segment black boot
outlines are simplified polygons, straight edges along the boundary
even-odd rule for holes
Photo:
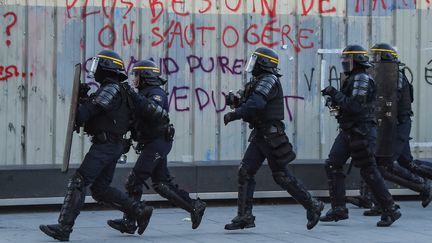
[[[380,206],[378,204],[374,204],[370,209],[363,212],[363,215],[366,216],[380,216],[382,214],[382,210]]]
[[[200,224],[206,208],[206,203],[202,201],[202,200],[198,198],[195,200],[191,199],[186,191],[179,189],[177,185],[174,185],[170,182],[156,182],[158,183],[153,183],[153,187],[156,192],[163,197],[167,199],[172,203],[181,208],[185,210],[191,214],[192,230],[198,228]]]
[[[199,198],[195,199],[197,200],[193,200],[193,208],[191,212],[192,229],[197,229],[200,224],[206,208],[206,203]]]
[[[243,215],[237,215],[237,216],[233,218],[231,223],[225,225],[225,230],[236,230],[240,229],[251,228],[255,227],[255,222],[254,224],[255,218],[256,217],[252,215],[252,212],[248,211]]]
[[[145,202],[135,202],[138,204],[134,206],[133,205],[130,213],[124,213],[123,219],[108,220],[107,223],[110,227],[119,231],[122,233],[134,234],[138,228],[138,234],[141,235],[143,234],[149,223],[150,219],[152,215],[153,207],[145,206]]]
[[[137,233],[140,235],[142,235],[147,227],[153,212],[153,207],[147,206],[144,205],[144,203],[140,203],[139,207],[135,209],[135,214],[137,217],[137,221],[138,229]]]
[[[54,224],[52,225],[41,225],[39,226],[40,230],[49,236],[57,240],[62,241],[69,241],[69,237],[71,232],[72,232],[72,227],[67,226],[63,226],[59,224]]]
[[[348,209],[345,207],[334,207],[336,208],[331,208],[326,214],[326,215],[320,218],[320,221],[325,222],[332,222],[332,221],[336,222],[340,220],[344,220],[349,218],[348,213]]]
[[[129,217],[125,212],[122,219],[107,220],[107,223],[110,227],[117,230],[121,232],[121,233],[134,234],[138,227],[136,224],[136,218],[131,215]],[[131,171],[127,179],[125,186],[128,196],[132,199],[137,202],[141,202],[141,197],[143,193],[143,181],[136,176],[134,171]]]
[[[255,226],[255,216],[252,215],[252,213],[253,199],[247,199],[245,203],[244,213],[243,211],[242,213],[242,209],[239,203],[238,208],[238,215],[231,220],[231,223],[225,225],[225,230],[235,230],[249,228],[254,228]]]
[[[49,236],[60,241],[69,241],[69,237],[73,227],[75,220],[79,214],[81,208],[84,203],[85,197],[85,189],[83,179],[80,175],[76,173],[69,181],[66,195],[60,213],[58,224],[48,225],[39,225],[40,230]]]
[[[121,233],[134,234],[138,227],[136,224],[136,220],[134,219],[129,219],[125,214],[124,217],[121,219],[108,220],[107,223],[110,227],[117,230],[121,232]]]
[[[425,208],[429,205],[432,200],[432,192],[431,194],[432,189],[429,180],[425,180],[424,186],[424,190],[420,192],[420,197],[422,201],[422,206]]]
[[[313,199],[312,208],[307,210],[307,217],[308,221],[307,225],[307,229],[310,230],[319,222],[321,214],[324,208],[324,203],[320,201]]]
[[[232,219],[230,223],[225,225],[225,230],[235,230],[255,227],[255,216],[252,215],[253,201],[253,195],[255,187],[255,182],[254,178],[246,174],[248,173],[242,173],[244,174],[239,173],[238,196],[238,207],[237,216]],[[245,176],[242,178],[240,177]]]
[[[280,171],[278,172],[273,172],[273,177],[276,183],[282,188],[286,190],[298,202],[307,210],[307,218],[308,220],[307,225],[307,229],[312,229],[318,222],[322,211],[324,207],[323,203],[313,199],[309,192],[306,189],[294,176],[290,175],[288,171]]]
[[[320,217],[320,221],[325,222],[332,222],[332,221],[336,222],[342,220],[348,219],[348,210],[345,205],[345,181],[344,183],[345,175],[342,167],[338,166],[332,166],[332,161],[326,161],[326,165],[325,168],[328,179],[329,193],[331,204],[331,209],[327,212],[325,216]]]
[[[401,214],[399,210],[400,207],[398,205],[394,204],[392,206],[386,209],[384,209],[382,214],[381,219],[377,224],[378,227],[387,227],[394,223],[395,221],[401,217]]]

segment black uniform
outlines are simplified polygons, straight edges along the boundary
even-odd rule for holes
[[[389,226],[401,216],[390,194],[385,185],[382,177],[378,170],[374,156],[374,150],[377,131],[374,112],[375,89],[374,82],[364,69],[370,66],[368,62],[367,53],[361,46],[355,45],[346,47],[342,54],[343,59],[342,64],[344,71],[348,76],[344,81],[340,92],[330,86],[322,91],[324,95],[329,95],[332,99],[333,103],[339,107],[339,115],[336,117],[340,126],[340,131],[330,151],[325,167],[328,178],[329,190],[332,208],[327,212],[326,216],[321,217],[321,221],[336,221],[348,218],[348,210],[345,204],[345,175],[343,171],[343,166],[350,157],[354,166],[360,168],[360,173],[363,179],[370,187],[377,200],[385,212],[377,226]]]
[[[68,186],[67,191],[57,224],[53,225],[41,225],[40,229],[49,236],[61,241],[68,241],[76,218],[79,214],[85,198],[86,187],[90,185],[91,195],[98,202],[107,204],[127,213],[135,214],[141,228],[146,226],[149,210],[141,202],[132,200],[124,193],[110,186],[117,162],[123,151],[121,140],[128,129],[130,111],[126,92],[121,83],[128,76],[122,75],[123,63],[118,55],[114,52],[106,50],[99,53],[94,60],[97,63],[92,66],[96,80],[101,84],[100,88],[88,98],[82,98],[77,111],[76,122],[77,126],[84,126],[85,131],[92,136],[92,144],[82,163],[70,180]]]
[[[253,68],[246,67],[252,69],[253,79],[246,85],[243,97],[238,97],[236,102],[228,100],[228,104],[233,105],[237,107],[234,112],[227,113],[224,118],[225,124],[234,120],[241,119],[249,124],[253,130],[249,139],[250,144],[247,149],[239,168],[238,175],[238,211],[237,216],[233,219],[231,224],[226,224],[225,229],[230,230],[255,227],[254,221],[255,217],[252,215],[253,197],[255,186],[254,176],[266,158],[272,172],[275,182],[284,189],[288,191],[298,202],[302,204],[307,211],[307,217],[309,221],[306,228],[312,229],[318,221],[321,212],[324,204],[312,198],[310,194],[306,189],[286,168],[287,163],[295,159],[295,154],[289,141],[285,133],[285,128],[283,122],[284,116],[283,93],[276,67],[278,62],[277,55],[273,50],[266,48],[258,48],[251,57],[256,59]],[[269,62],[269,56],[274,65],[265,65]]]
[[[206,204],[198,198],[195,200],[190,198],[188,193],[172,183],[172,179],[167,166],[167,156],[172,147],[174,132],[173,125],[169,124],[168,109],[168,100],[166,92],[159,86],[166,82],[159,77],[160,73],[159,69],[154,62],[147,60],[138,62],[134,65],[133,72],[140,76],[139,94],[129,90],[135,107],[134,117],[131,131],[133,140],[137,141],[137,149],[140,154],[138,159],[133,169],[128,178],[125,186],[129,196],[139,201],[143,193],[143,186],[148,178],[152,178],[152,185],[154,190],[163,197],[167,199],[174,204],[184,209],[191,214],[192,224],[192,228],[196,229],[199,225],[203,216]],[[115,229],[131,234],[135,232],[136,228],[134,216],[125,214],[123,219],[109,220],[108,224]],[[153,67],[151,73],[145,72]]]
[[[428,181],[421,177],[422,176],[431,179],[432,165],[430,162],[415,160],[413,161],[409,142],[410,138],[411,124],[411,117],[413,114],[411,107],[412,97],[412,87],[403,72],[400,71],[398,89],[398,100],[397,104],[398,110],[396,134],[394,144],[394,151],[392,159],[388,161],[384,159],[377,158],[379,169],[385,179],[420,193],[423,207],[427,207],[432,200],[431,187]],[[365,216],[373,216],[381,214],[381,208],[375,203],[374,207],[371,210],[363,212]],[[374,198],[368,195],[367,189],[362,196],[375,201]],[[397,165],[392,162],[397,160]]]
[[[397,140],[394,159],[396,159],[399,164],[413,173],[426,178],[432,180],[432,163],[425,161],[418,160],[414,160],[410,150],[409,139],[410,141],[411,123],[412,123],[411,118],[413,115],[411,104],[413,101],[413,88],[402,71],[400,77],[401,79],[399,87],[398,113]]]
[[[404,74],[403,70],[399,70],[399,79],[397,83],[397,114],[396,129],[393,143],[393,155],[390,159],[377,157],[378,168],[385,179],[415,191],[419,192],[422,200],[422,206],[425,207],[432,201],[431,188],[428,181],[417,175],[416,171],[423,171],[422,175],[430,178],[432,165],[431,163],[423,161],[413,161],[409,143],[410,138],[412,109],[411,104],[413,100],[413,88]],[[385,62],[397,65],[401,65],[397,57],[397,53],[392,46],[386,43],[378,43],[371,48],[373,58],[375,63]],[[370,194],[366,186],[366,190],[362,190],[358,201],[366,202],[375,199]],[[367,216],[372,216],[381,214],[381,210],[376,201],[374,207],[370,210],[363,213]],[[392,163],[396,160],[397,164]],[[389,80],[383,80],[384,83]],[[392,137],[392,134],[387,135]]]

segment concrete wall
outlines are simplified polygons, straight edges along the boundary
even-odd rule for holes
[[[432,119],[429,106],[432,102],[432,2],[428,0],[295,0],[152,0],[146,1],[130,0],[58,0],[0,0],[0,165],[60,164],[62,158],[74,63],[81,63],[85,72],[89,66],[89,59],[103,48],[111,48],[120,53],[129,71],[136,60],[150,58],[161,64],[164,76],[168,78],[167,90],[170,98],[170,114],[176,127],[175,144],[169,159],[175,161],[202,161],[239,160],[247,144],[248,128],[239,122],[223,126],[223,114],[230,110],[225,105],[222,93],[240,88],[247,78],[242,72],[245,59],[256,48],[264,45],[274,48],[279,53],[285,99],[285,121],[288,132],[300,159],[321,159],[326,157],[336,133],[336,123],[324,106],[319,92],[325,85],[339,83],[340,62],[337,52],[348,44],[356,43],[370,48],[375,42],[388,42],[397,47],[402,61],[407,63],[407,72],[415,87],[413,149],[419,157],[431,157]],[[75,135],[73,144],[72,163],[79,163],[89,144],[87,137]],[[84,72],[82,79],[96,89],[98,84],[87,78]],[[129,159],[135,158],[131,152]]]

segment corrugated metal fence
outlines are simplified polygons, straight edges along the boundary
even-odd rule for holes
[[[222,93],[239,89],[248,77],[242,72],[245,59],[256,48],[264,45],[274,48],[280,55],[280,65],[285,96],[287,130],[300,158],[322,159],[326,157],[336,133],[336,123],[323,105],[319,90],[330,82],[336,85],[339,81],[340,63],[337,51],[354,42],[370,48],[375,42],[387,42],[397,47],[402,61],[407,63],[407,72],[415,87],[414,118],[413,136],[418,156],[430,156],[432,137],[430,106],[432,102],[432,2],[428,0],[295,0],[148,0],[107,0],[103,1],[73,0],[0,0],[0,165],[45,164],[59,164],[62,158],[74,63],[81,62],[85,71],[91,57],[104,48],[111,48],[120,53],[129,69],[139,59],[152,58],[160,64],[168,82],[167,88],[170,100],[170,113],[176,127],[175,145],[169,159],[183,162],[240,159],[247,143],[248,128],[239,122],[224,127],[222,117],[230,109],[225,106]],[[75,135],[72,158],[73,163],[79,163],[89,144],[87,137]],[[97,83],[86,78],[84,72],[83,79],[96,89]]]

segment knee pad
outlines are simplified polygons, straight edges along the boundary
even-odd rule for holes
[[[279,172],[273,172],[272,175],[275,182],[279,185],[284,185],[288,183],[290,181],[288,177],[287,176],[286,172],[282,171],[277,171]]]
[[[152,184],[152,188],[155,189],[153,190],[159,194],[166,194],[166,192],[170,190],[170,187],[169,187],[167,182],[156,182]]]
[[[70,178],[67,188],[68,186],[68,189],[77,189],[81,191],[85,186],[84,180],[82,176],[77,172]]]
[[[105,195],[107,190],[109,186],[105,187],[104,187],[97,185],[94,184],[90,186],[91,195],[93,199],[97,202],[103,203],[105,200]]]
[[[75,173],[70,179],[67,188],[67,192],[64,200],[66,204],[67,202],[81,204],[83,203],[85,199],[86,189],[83,178],[82,177],[79,173]]]
[[[380,177],[381,175],[376,167],[377,166],[365,166],[360,168],[360,173],[362,177],[365,181],[366,182],[375,181],[379,175]],[[369,184],[368,182],[367,184]]]
[[[143,191],[143,182],[141,182],[133,171],[129,174],[129,175],[126,182],[125,187],[127,191],[130,196],[135,195],[142,195]]]
[[[243,184],[245,183],[252,178],[254,177],[248,173],[247,165],[243,163],[241,163],[239,168],[238,171],[238,182],[239,184]]]
[[[335,163],[329,160],[326,160],[325,165],[325,170],[328,176],[330,175],[344,173],[343,170],[343,166],[341,165],[335,165]]]
[[[381,174],[384,179],[389,180],[393,178],[394,177],[393,174],[393,166],[385,165],[387,166],[377,166],[378,170]]]
[[[356,140],[350,141],[350,145],[349,143],[353,165],[359,168],[371,165],[375,162],[375,158],[374,154],[370,148],[369,149],[369,144],[368,140],[364,139],[358,139],[360,140]]]

